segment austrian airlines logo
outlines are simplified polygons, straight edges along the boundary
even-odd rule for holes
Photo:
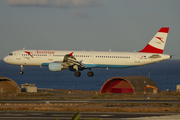
[[[164,41],[162,39],[164,38],[160,37],[155,37],[158,39],[162,42],[164,43]]]
[[[73,53],[75,52],[73,52],[68,55],[73,56]]]
[[[31,52],[25,51],[23,51],[32,57],[33,58],[33,56],[31,54]]]

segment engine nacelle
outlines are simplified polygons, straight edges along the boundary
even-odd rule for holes
[[[51,62],[53,63],[49,63],[48,67],[50,71],[54,71],[55,72],[64,70],[63,69],[63,65],[62,64],[64,63],[59,63]]]

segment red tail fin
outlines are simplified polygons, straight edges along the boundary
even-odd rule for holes
[[[139,51],[140,52],[155,53],[157,53],[162,54],[164,50],[165,45],[167,36],[168,35],[169,27],[162,27],[157,33],[151,40],[143,50]]]

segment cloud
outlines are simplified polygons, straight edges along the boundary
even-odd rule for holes
[[[88,14],[80,10],[74,10],[70,12],[68,16],[72,18],[88,18]]]
[[[40,7],[56,7],[60,8],[63,7],[61,8],[67,7],[71,7],[86,6],[96,6],[101,5],[100,2],[100,0],[7,0],[7,4],[10,6],[25,6]]]
[[[160,15],[156,13],[151,13],[153,14],[145,15],[129,15],[125,14],[123,15],[124,17],[129,19],[136,18],[145,18],[143,19],[152,18],[156,18],[160,16]]]
[[[180,13],[179,13],[175,15],[177,16],[175,17],[180,17]]]
[[[160,15],[156,13],[153,13],[149,16],[154,18],[156,17],[159,17]]]

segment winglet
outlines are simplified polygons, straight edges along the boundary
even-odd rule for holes
[[[153,53],[157,53],[162,54],[164,50],[165,45],[167,36],[168,35],[169,27],[162,27],[157,33],[151,40],[143,50],[139,51],[140,52]]]

